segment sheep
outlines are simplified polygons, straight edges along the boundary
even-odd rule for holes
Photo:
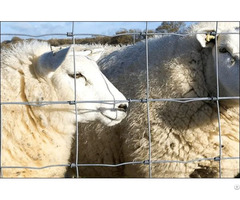
[[[74,58],[74,45],[52,53],[49,45],[45,42],[33,41],[29,42],[25,42],[14,45],[9,49],[2,49],[1,56],[1,75],[2,127],[1,172],[4,177],[64,177],[67,165],[69,164],[72,140],[75,134],[76,128],[76,121],[83,123],[88,123],[95,120],[99,121],[107,126],[112,126],[118,123],[126,116],[126,112],[128,105],[125,101],[126,99],[122,93],[110,83],[102,73],[94,60],[90,59],[91,55],[86,56],[76,53]],[[86,103],[77,103],[75,111],[75,96],[77,101],[87,101]],[[101,101],[106,100],[110,101],[107,104]],[[88,101],[96,101],[94,103],[88,103]],[[74,72],[74,62],[75,66],[76,75]],[[123,102],[117,102],[117,100],[123,100]],[[75,94],[75,84],[76,86],[76,97]],[[51,101],[54,104],[47,104]],[[47,166],[52,166],[49,168],[44,168]]]
[[[207,100],[182,103],[167,101],[149,102],[150,115],[151,147],[151,177],[219,177],[219,136],[217,108],[216,102]],[[217,85],[215,67],[215,40],[216,22],[202,22],[192,25],[187,31],[188,35],[183,37],[172,35],[153,39],[149,39],[149,84],[150,88],[149,99],[195,98],[208,97],[214,99],[217,95]],[[101,177],[149,177],[149,165],[143,163],[148,163],[149,157],[149,144],[147,114],[147,103],[131,103],[128,116],[119,124],[110,130],[99,124],[93,126],[83,125],[85,138],[79,138],[81,149],[79,153],[79,159],[84,163],[99,163],[116,164],[137,161],[143,164],[128,165],[114,168],[104,167],[100,168],[82,168],[82,176]],[[99,60],[98,63],[102,71],[118,88],[129,99],[146,99],[146,69],[145,42],[140,42],[135,45],[126,47],[118,51],[113,52]],[[219,63],[219,91],[220,97],[239,97],[239,23],[229,22],[219,22],[216,39]],[[234,100],[219,100],[222,146],[222,158],[231,157],[239,157],[239,101]],[[221,159],[221,177],[235,177],[239,172],[239,159]],[[91,141],[102,143],[102,149],[92,147],[89,142],[84,145],[83,143],[89,141],[88,137],[96,137]],[[192,161],[188,163],[172,162],[170,161]],[[223,34],[226,32],[231,32],[236,34]],[[107,138],[107,142],[103,142],[102,138]],[[204,159],[201,161],[193,161],[197,159]],[[170,162],[156,162],[165,160]],[[111,133],[112,139],[108,137]]]

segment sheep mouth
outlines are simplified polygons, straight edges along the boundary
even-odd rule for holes
[[[114,110],[124,112],[126,113],[126,108],[118,108]]]
[[[103,116],[113,121],[113,120],[116,121],[117,120],[118,122],[117,117],[115,118],[113,118],[109,116],[102,113],[101,113]]]
[[[125,109],[119,108],[115,109],[100,109],[100,113],[105,117],[113,121],[121,121],[126,115]]]

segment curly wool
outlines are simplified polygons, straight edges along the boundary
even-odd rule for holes
[[[47,106],[43,108],[39,107],[32,108],[34,107],[12,104],[14,105],[3,105],[2,108],[3,115],[2,120],[3,127],[2,132],[2,166],[38,167],[50,165],[63,164],[67,164],[69,159],[71,143],[75,128],[73,124],[62,126],[64,119],[58,118],[58,127],[53,120],[49,122],[44,121],[44,110],[50,108],[54,109],[54,106]],[[28,102],[29,98],[34,99],[43,96],[49,100],[56,100],[56,95],[54,88],[38,80],[31,70],[33,70],[32,66],[36,63],[38,57],[44,53],[49,51],[51,47],[46,43],[32,42],[30,43],[24,43],[13,46],[11,49],[3,49],[2,53],[1,74],[2,82],[1,86],[2,96],[2,102]],[[54,167],[56,168],[40,169],[38,170],[21,168],[3,169],[3,177],[60,177],[64,175],[66,169],[63,167]],[[46,90],[45,96],[41,93]],[[47,126],[46,123],[52,124],[52,126]],[[40,116],[35,116],[37,112]],[[63,153],[59,157],[59,152]]]
[[[81,76],[75,79],[77,87],[74,88],[72,47],[66,48],[54,53],[50,51],[50,47],[47,43],[35,41],[18,43],[9,49],[3,49],[1,57],[1,101],[4,102],[2,106],[2,147],[1,156],[3,177],[63,177],[70,158],[72,139],[76,129],[76,117],[74,105],[55,103],[57,101],[68,101],[74,99],[74,91],[76,91],[76,97],[77,101],[91,100],[95,101],[116,99],[126,100],[124,96],[109,82],[99,69],[96,62],[84,56],[80,55],[75,55],[75,69]],[[84,103],[76,105],[78,122],[86,123],[97,120],[109,126],[119,123],[126,115],[125,110],[129,104],[114,103],[105,104],[99,103]],[[30,102],[36,104],[33,106],[27,104]],[[45,105],[46,102],[54,102],[54,103]],[[44,106],[40,105],[44,100]]]

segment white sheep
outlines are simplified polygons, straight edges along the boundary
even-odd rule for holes
[[[100,121],[108,126],[112,126],[120,122],[126,115],[127,103],[114,101],[117,100],[126,100],[124,96],[112,85],[100,71],[95,61],[76,53],[75,62],[73,55],[73,47],[69,47],[53,53],[48,44],[44,42],[33,41],[20,43],[9,49],[3,49],[1,57],[1,71],[2,131],[1,167],[3,177],[63,177],[67,167],[56,167],[56,165],[68,165],[71,147],[72,139],[76,130],[76,122],[75,105],[69,105],[67,101],[75,101],[74,61],[76,68],[76,101],[94,101],[111,100],[107,104],[103,102],[89,103],[77,103],[77,118],[78,122],[87,123],[95,120]],[[43,104],[50,101],[59,102],[66,102],[65,104]],[[17,104],[12,104],[9,102],[22,102],[29,103],[29,105]],[[46,166],[53,166],[49,168],[44,168]],[[35,102],[37,106],[31,104]],[[34,168],[23,168],[25,167],[32,167]],[[42,169],[34,169],[44,167]]]
[[[158,102],[150,102],[151,144],[152,177],[219,177],[219,162],[213,159],[219,157],[219,134],[216,101],[198,101],[183,103],[162,101]],[[149,65],[150,99],[216,97],[217,93],[216,87],[215,58],[215,39],[210,33],[216,30],[216,23],[210,22],[195,23],[188,31],[189,35],[182,37],[174,35],[149,40]],[[91,141],[102,143],[102,149],[99,144],[97,149],[92,147],[90,143],[82,144],[79,153],[79,158],[82,163],[101,163],[116,164],[128,162],[149,160],[149,145],[146,103],[131,103],[129,114],[123,122],[112,129],[107,129],[103,126],[98,124],[92,129],[87,125],[83,125],[85,129],[84,138],[80,138],[80,143]],[[98,62],[103,72],[118,88],[127,97],[133,99],[146,99],[146,69],[145,42],[140,42],[133,46],[129,46],[109,54]],[[220,97],[239,97],[239,23],[225,22],[219,22],[216,39],[218,45],[217,50],[219,62],[219,77]],[[220,100],[222,147],[222,157],[239,157],[239,105],[238,100]],[[149,166],[145,164],[132,164],[114,168],[82,168],[82,176],[107,177],[149,177]],[[222,159],[221,164],[221,171],[222,177],[235,177],[239,172],[239,159]],[[171,162],[172,161],[188,161],[211,158],[212,159],[187,163]],[[155,163],[154,161],[166,161],[170,162]],[[236,34],[223,34],[226,32],[231,32]],[[95,128],[98,134],[93,134]],[[95,136],[94,140],[87,138]],[[111,134],[112,138],[106,137]],[[107,139],[104,143],[102,138]],[[195,34],[198,32],[203,34]]]

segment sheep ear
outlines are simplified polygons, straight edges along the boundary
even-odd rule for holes
[[[97,61],[98,61],[98,60],[101,56],[104,50],[103,48],[96,48],[98,49],[93,49],[89,50],[91,49],[80,50],[75,52],[75,55],[81,55],[86,56],[92,60]]]
[[[212,47],[213,42],[215,42],[215,37],[217,37],[213,35],[215,34],[208,33],[206,34],[197,34],[196,37],[199,42],[200,43],[202,47]]]
[[[92,50],[90,55],[88,55],[89,58],[95,61],[98,61],[101,56],[103,53],[104,49],[102,48],[97,48],[99,49],[94,49]]]
[[[38,70],[40,73],[43,72],[47,73],[52,72],[53,72],[63,63],[67,56],[71,48],[69,47],[64,49],[57,51],[59,52],[48,52],[40,56],[38,63]]]
[[[87,56],[91,54],[91,50],[81,50],[79,51],[75,51],[75,55],[77,56],[78,55]]]

